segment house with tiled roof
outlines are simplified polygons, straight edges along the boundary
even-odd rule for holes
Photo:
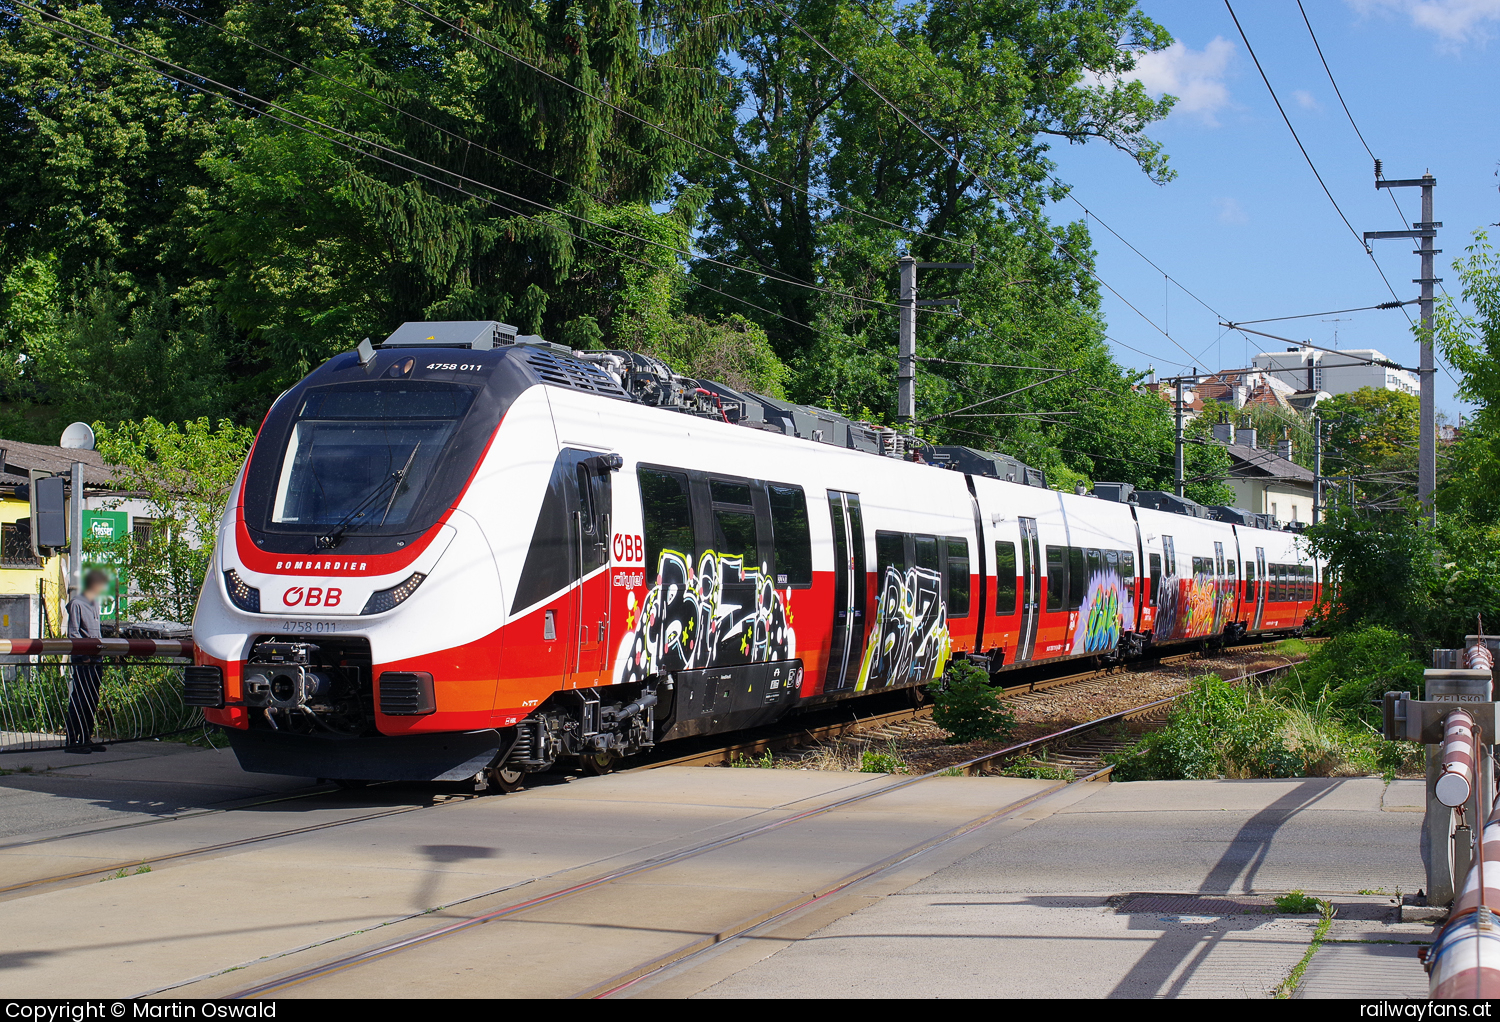
[[[146,502],[116,485],[117,469],[106,463],[97,451],[33,444],[0,438],[0,638],[42,637],[61,634],[61,610],[67,598],[68,556],[38,557],[31,547],[29,526],[31,510],[28,492],[32,472],[69,475],[74,462],[82,464],[84,534],[103,540],[122,540],[128,535],[145,536],[154,525]],[[100,605],[105,624],[118,624],[128,609],[126,600],[117,599],[112,591]]]

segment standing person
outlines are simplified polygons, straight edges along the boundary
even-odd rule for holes
[[[67,743],[63,749],[68,752],[85,754],[106,749],[92,740],[102,675],[102,657],[73,655],[73,676],[66,718]],[[67,634],[70,639],[102,639],[98,600],[108,586],[109,579],[105,572],[94,568],[85,575],[82,591],[75,594],[66,604]]]

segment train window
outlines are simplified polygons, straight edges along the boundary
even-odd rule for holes
[[[1225,574],[1228,578],[1236,580],[1238,579],[1236,562],[1233,558],[1226,560]]]
[[[1119,575],[1128,586],[1132,583],[1136,575],[1135,562],[1135,554],[1131,551],[1120,551],[1119,556]]]
[[[776,586],[810,585],[812,581],[812,561],[809,523],[805,496],[801,487],[772,483],[768,485],[770,512],[773,527]]]
[[[1205,574],[1213,575],[1213,564],[1211,558],[1199,557],[1191,557],[1192,573],[1194,577]]]
[[[1095,549],[1085,549],[1085,557],[1089,579],[1103,572],[1105,565],[1105,559],[1102,551]]]
[[[579,463],[576,467],[576,482],[578,494],[578,510],[580,530],[585,537],[594,538],[597,530],[592,489],[591,473],[587,464]]]
[[[1068,610],[1078,610],[1083,603],[1088,581],[1088,572],[1085,552],[1082,548],[1068,547],[1069,571],[1069,595]]]
[[[1177,571],[1173,536],[1162,536],[1163,550],[1164,575],[1168,577],[1177,576]]]
[[[475,393],[472,388],[416,381],[389,383],[382,381],[314,389],[308,392],[289,440],[273,504],[272,523],[299,526],[346,523],[373,504],[380,512],[365,530],[410,531],[409,517],[442,461],[448,442],[466,413]]]
[[[948,596],[947,613],[949,617],[963,617],[968,615],[970,602],[970,576],[968,547],[966,539],[949,537],[945,539],[947,556],[946,571],[948,583]]]
[[[752,504],[751,489],[748,483],[718,479],[711,479],[710,484],[713,503],[719,504],[729,504],[748,508]]]
[[[1150,574],[1150,600],[1153,606],[1158,603],[1161,588],[1162,570],[1162,560],[1161,555],[1152,552],[1149,556]]]
[[[677,553],[691,566],[694,544],[688,481],[686,474],[640,468],[638,474],[642,500],[645,540],[645,554],[648,574],[660,572],[660,555],[665,549]]]
[[[938,554],[938,537],[919,535],[914,537],[915,553],[915,566],[935,572],[941,571]]]
[[[1308,566],[1303,566],[1301,570],[1303,577],[1303,601],[1311,601],[1313,598],[1313,569]]]
[[[883,579],[887,568],[893,568],[900,574],[904,574],[906,568],[904,535],[899,533],[876,531],[876,558],[877,570]]]
[[[714,513],[715,525],[715,541],[717,552],[726,557],[741,556],[743,572],[759,569],[762,565],[758,555],[755,519],[754,513],[716,509]],[[723,581],[737,581],[727,578]]]
[[[1006,541],[995,541],[996,571],[997,576],[995,611],[996,616],[1014,615],[1016,611],[1017,589],[1017,570],[1016,547],[1014,543]]]
[[[1047,573],[1047,592],[1045,610],[1050,611],[1058,611],[1066,609],[1067,603],[1069,574],[1068,565],[1068,548],[1048,545],[1046,549]]]

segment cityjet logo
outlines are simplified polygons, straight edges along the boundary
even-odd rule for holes
[[[342,592],[340,588],[302,587],[290,587],[283,593],[283,603],[289,607],[299,606],[332,608],[341,605]]]

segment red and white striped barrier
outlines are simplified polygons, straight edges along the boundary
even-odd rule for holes
[[[1495,913],[1500,904],[1500,812],[1494,812],[1486,823],[1476,861],[1459,896],[1455,899],[1449,919],[1433,944],[1427,956],[1431,997],[1435,999],[1488,999],[1500,997],[1500,922]]]
[[[87,639],[45,638],[41,639],[0,639],[0,655],[76,655],[80,656],[121,655],[192,658],[194,649],[192,640],[168,640],[121,638]]]
[[[1473,789],[1475,744],[1473,718],[1464,710],[1455,710],[1446,717],[1442,753],[1443,770],[1436,782],[1434,792],[1437,798],[1442,804],[1451,808],[1465,805],[1470,799]]]

